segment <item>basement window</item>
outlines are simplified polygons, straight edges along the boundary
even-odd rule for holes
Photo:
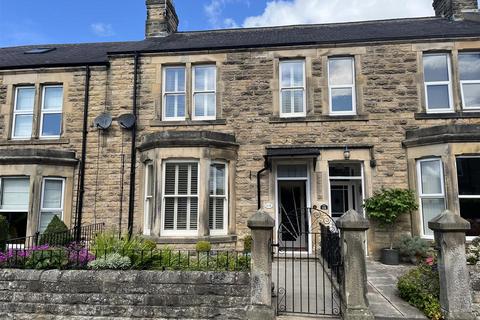
[[[42,54],[50,52],[56,50],[56,48],[35,48],[24,52],[24,54]]]

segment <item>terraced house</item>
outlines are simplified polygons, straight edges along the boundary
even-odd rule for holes
[[[108,227],[146,234],[159,243],[189,245],[205,238],[218,246],[239,247],[248,229],[245,222],[260,206],[278,222],[297,232],[311,228],[313,218],[305,208],[317,207],[336,217],[353,208],[362,213],[362,201],[383,187],[411,188],[417,193],[420,210],[402,218],[396,229],[429,238],[433,236],[426,223],[447,207],[472,223],[471,237],[480,234],[480,20],[477,0],[434,0],[436,17],[334,24],[189,32],[177,32],[178,18],[171,0],[147,0],[146,39],[134,42],[26,46],[0,49],[0,214],[8,216],[15,237],[42,232],[55,214],[69,225],[104,222]],[[379,228],[372,228],[367,236],[369,252],[373,254],[388,242],[388,235]],[[307,251],[313,248],[308,238],[285,236],[280,241],[299,241]]]

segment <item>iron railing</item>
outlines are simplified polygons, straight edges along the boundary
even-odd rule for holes
[[[88,249],[90,242],[96,234],[104,232],[105,227],[104,223],[95,224],[77,227],[61,232],[42,234],[38,232],[32,236],[19,238],[9,239],[6,242],[6,249],[18,251],[32,249],[44,245],[52,245],[64,246],[73,242],[82,243],[85,248]],[[79,228],[80,239],[75,239],[78,229]]]
[[[199,252],[192,250],[174,250],[169,248],[144,250],[89,250],[81,243],[72,243],[64,247],[53,247],[46,245],[21,250],[10,249],[3,253],[0,252],[0,268],[37,269],[91,269],[150,270],[173,271],[177,270],[194,271],[250,271],[251,257],[249,253],[237,251],[217,251]]]
[[[342,271],[343,270],[342,265],[340,235],[338,230],[332,230],[330,226],[321,225],[321,236],[320,240],[321,254],[323,258],[329,269],[331,269],[332,273],[335,277],[337,282],[340,284],[343,276]]]

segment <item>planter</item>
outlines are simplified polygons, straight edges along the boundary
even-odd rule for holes
[[[399,251],[396,249],[392,249],[386,248],[381,250],[381,262],[386,265],[399,265],[400,259]]]

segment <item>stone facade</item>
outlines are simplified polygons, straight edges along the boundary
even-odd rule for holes
[[[477,266],[469,266],[469,271],[471,282],[473,310],[474,313],[476,317],[476,319],[480,319],[480,268],[477,264]]]
[[[248,273],[194,272],[117,271],[30,271],[3,269],[0,278],[0,319],[130,319],[134,318],[149,319],[210,319],[214,318],[225,319],[246,319],[247,308],[250,304],[250,277]]]
[[[367,198],[379,189],[393,187],[417,189],[415,159],[433,154],[427,151],[416,153],[404,145],[407,131],[438,126],[480,125],[479,112],[462,113],[460,87],[458,81],[458,52],[480,50],[480,41],[476,39],[445,39],[437,40],[379,42],[281,48],[258,48],[201,52],[145,53],[139,56],[137,98],[138,105],[136,145],[140,146],[150,135],[161,132],[218,132],[234,136],[238,148],[227,152],[195,149],[186,150],[184,146],[172,146],[168,152],[159,149],[137,152],[133,232],[140,233],[144,230],[145,176],[145,160],[156,160],[155,172],[157,191],[162,187],[162,160],[175,158],[225,160],[230,161],[228,230],[221,238],[202,231],[199,237],[176,239],[163,238],[159,224],[153,223],[152,237],[160,243],[191,244],[204,237],[222,246],[242,248],[241,239],[248,234],[247,220],[257,208],[257,172],[265,166],[266,149],[274,146],[311,147],[319,150],[320,157],[300,158],[309,165],[309,206],[330,206],[329,162],[345,162],[344,150],[347,145],[350,152],[349,161],[361,164],[363,171],[362,197]],[[108,228],[126,229],[128,222],[131,131],[122,129],[115,120],[122,114],[132,113],[134,89],[134,56],[126,54],[110,55],[109,68],[93,67],[90,80],[83,223],[105,222]],[[0,71],[0,150],[37,149],[73,150],[80,159],[86,68],[65,68],[16,70]],[[199,64],[215,65],[217,69],[217,115],[215,120],[192,121],[189,108],[186,121],[162,121],[162,71],[164,66],[186,65],[188,80],[192,66]],[[57,140],[32,139],[28,141],[11,140],[11,119],[15,87],[22,84],[40,85],[51,82],[62,83],[65,87],[62,137]],[[422,53],[438,51],[447,52],[452,55],[452,92],[455,111],[447,116],[426,114]],[[328,58],[347,55],[355,58],[357,116],[329,116]],[[279,112],[279,62],[285,59],[304,59],[306,67],[306,116],[301,118],[281,118]],[[276,219],[278,214],[274,159],[272,167],[261,176],[261,206]],[[68,195],[66,222],[73,226],[77,211],[78,164],[71,174],[70,188],[72,192]],[[367,238],[370,253],[375,253],[388,243],[388,233],[372,225]],[[419,212],[401,217],[396,229],[402,233],[420,234]],[[103,132],[93,126],[94,119],[105,111],[114,117],[113,126]],[[0,175],[26,175],[21,166],[0,163]],[[37,181],[32,187],[31,212],[38,212],[39,186]],[[154,219],[161,219],[162,196],[158,191],[155,197]],[[480,154],[479,143],[470,143],[468,154]],[[454,142],[462,154],[462,143]],[[191,95],[187,94],[187,105],[191,105]],[[32,223],[30,234],[36,229]]]

